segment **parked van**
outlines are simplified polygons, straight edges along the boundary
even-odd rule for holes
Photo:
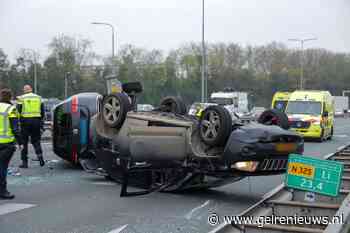
[[[236,114],[240,116],[242,116],[247,113],[249,112],[248,105],[248,93],[246,92],[222,91],[224,92],[213,92],[210,97],[210,103],[213,103],[224,106],[231,114]]]
[[[290,124],[291,129],[301,134],[306,138],[315,138],[322,142],[325,139],[331,139],[333,135],[334,129],[334,103],[333,99],[331,95],[328,91],[314,91],[307,90],[303,91],[296,91],[291,94],[285,111],[288,116]]]
[[[281,112],[285,112],[286,107],[291,94],[291,92],[276,92],[273,97],[272,101],[271,108],[274,109],[280,110]]]

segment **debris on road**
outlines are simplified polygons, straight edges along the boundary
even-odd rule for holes
[[[21,176],[21,173],[20,173],[18,168],[9,167],[7,171],[7,174],[13,176]]]

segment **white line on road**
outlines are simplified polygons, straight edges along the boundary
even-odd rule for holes
[[[206,202],[199,206],[193,209],[188,213],[185,215],[185,218],[189,220],[190,220],[197,211],[203,208],[208,205],[209,205],[210,201],[211,200],[207,200]]]
[[[31,208],[36,206],[37,205],[29,204],[11,203],[8,203],[0,205],[0,216],[3,215],[15,212],[26,209]]]
[[[104,182],[100,181],[102,182],[96,181],[98,182],[91,182],[91,184],[98,185],[111,186],[115,186],[116,184],[117,183],[105,181]]]
[[[332,136],[334,137],[343,138],[348,137],[349,137],[349,136],[345,134],[341,134],[337,135],[338,134]]]
[[[125,229],[128,225],[127,223],[126,225],[124,225],[120,227],[109,232],[110,233],[119,233]]]

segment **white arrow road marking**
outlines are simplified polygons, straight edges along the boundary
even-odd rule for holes
[[[122,226],[109,232],[110,233],[119,233],[125,229],[128,225],[129,224],[126,224]]]
[[[37,206],[32,204],[27,204],[11,203],[7,203],[5,204],[0,205],[0,216],[3,215],[15,212],[26,209],[31,208]]]

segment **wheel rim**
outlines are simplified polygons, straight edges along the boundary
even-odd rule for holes
[[[218,114],[214,111],[209,111],[208,113],[204,115],[201,126],[201,131],[202,135],[205,140],[214,140],[218,135],[220,128],[220,118]]]
[[[104,118],[109,124],[113,124],[116,123],[119,118],[120,112],[120,104],[119,100],[115,97],[109,97],[106,101],[103,107],[103,114]]]

